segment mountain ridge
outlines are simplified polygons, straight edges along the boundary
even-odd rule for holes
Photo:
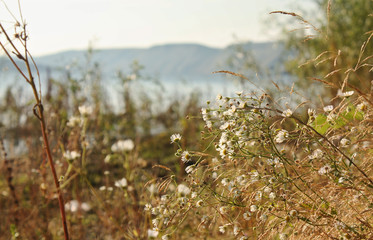
[[[194,43],[168,43],[170,44],[157,45],[147,48],[123,48],[101,49],[93,50],[92,61],[98,63],[102,69],[104,76],[109,76],[120,70],[125,73],[130,72],[130,66],[135,60],[145,67],[144,72],[149,75],[158,75],[167,79],[174,78],[194,78],[205,77],[209,75],[219,67],[223,67],[227,65],[227,59],[235,54],[235,45],[230,45],[224,48],[216,48]],[[57,53],[34,58],[40,68],[44,69],[48,68],[54,70],[68,66],[75,62],[81,64],[85,62],[84,57],[87,51],[83,50],[70,50]],[[278,63],[283,48],[278,46],[276,42],[265,42],[263,43],[247,43],[242,45],[247,50],[251,51],[255,57],[259,65],[267,65],[261,67],[270,67],[271,64]]]
[[[112,85],[117,77],[117,72],[121,71],[124,75],[131,74],[131,66],[135,60],[145,68],[140,73],[146,77],[151,77],[157,79],[165,84],[178,84],[182,82],[194,83],[194,86],[202,86],[204,84],[215,84],[226,79],[225,74],[212,74],[212,72],[223,70],[236,71],[227,64],[228,58],[235,58],[241,65],[243,60],[237,52],[238,48],[249,52],[254,57],[257,64],[261,69],[268,69],[271,71],[278,68],[283,69],[282,62],[285,55],[283,54],[284,46],[275,42],[252,43],[247,43],[230,45],[224,48],[216,48],[194,43],[172,43],[160,45],[156,45],[148,48],[123,48],[101,49],[93,49],[93,53],[91,56],[91,63],[98,63],[99,70],[101,75],[103,84],[106,86]],[[81,74],[80,69],[84,69],[86,62],[87,50],[68,50],[63,52],[46,55],[39,57],[35,57],[41,76],[43,83],[45,78],[52,77],[57,80],[65,78],[67,71],[72,71],[73,76],[80,76],[75,74]],[[10,61],[5,58],[0,58],[1,76],[3,80],[0,85],[3,90],[9,86],[24,85],[16,79],[20,79],[19,75]],[[241,74],[254,76],[254,70],[251,72],[238,72]],[[264,79],[262,84],[271,80]]]

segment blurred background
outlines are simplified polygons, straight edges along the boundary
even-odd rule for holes
[[[117,0],[103,1],[21,1],[21,13],[17,1],[1,1],[6,7],[1,7],[1,15],[11,30],[16,18],[25,22],[29,31],[28,49],[35,58],[42,76],[43,87],[46,87],[46,78],[53,77],[58,78],[67,70],[75,74],[74,66],[81,64],[84,60],[88,49],[92,50],[89,62],[99,64],[101,76],[104,80],[105,90],[109,91],[107,98],[118,110],[120,106],[117,93],[118,86],[117,75],[118,71],[125,73],[131,72],[131,65],[136,62],[141,68],[142,74],[162,82],[164,96],[189,94],[197,89],[204,100],[214,98],[217,93],[229,94],[241,87],[234,86],[234,81],[214,72],[220,70],[240,70],[242,74],[248,74],[255,81],[263,85],[263,76],[255,76],[262,70],[276,70],[276,74],[282,74],[281,63],[286,57],[282,54],[285,46],[281,43],[284,27],[279,24],[278,17],[268,13],[277,10],[307,12],[300,9],[306,9],[310,15],[317,6],[314,1],[300,1],[288,0],[284,1],[268,0],[258,2],[245,0],[229,1],[224,0],[214,1],[172,1],[168,0],[152,1],[121,1]],[[2,93],[9,85],[22,86],[13,75],[13,69],[6,60],[1,60],[2,74],[6,80],[2,81]],[[284,81],[282,76],[275,81]],[[245,70],[241,67],[246,65]]]

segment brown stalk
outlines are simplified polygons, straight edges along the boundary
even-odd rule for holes
[[[69,240],[69,236],[68,231],[63,198],[58,179],[53,160],[49,144],[48,135],[46,131],[46,125],[44,115],[42,102],[41,97],[38,93],[35,84],[28,56],[33,60],[29,52],[28,51],[26,43],[27,39],[25,23],[23,26],[23,33],[19,38],[23,46],[25,51],[24,56],[20,53],[0,22],[0,28],[13,49],[13,53],[20,59],[25,63],[27,70],[27,77],[22,71],[13,58],[10,53],[10,51],[5,48],[4,44],[0,40],[0,45],[10,60],[18,71],[26,80],[31,86],[36,102],[33,109],[34,115],[39,119],[44,145],[45,150],[50,167],[53,177],[57,192],[59,204],[60,211],[64,232],[64,236],[65,240]],[[33,62],[33,66],[37,69],[35,62]]]
[[[306,20],[301,16],[293,12],[277,11],[273,11],[268,14],[278,14],[289,15],[295,17],[300,21],[305,24],[310,26],[312,29],[321,34],[322,34],[321,30],[316,27],[312,24]]]

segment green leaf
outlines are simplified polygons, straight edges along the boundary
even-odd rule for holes
[[[331,126],[327,121],[327,117],[325,115],[321,114],[320,114],[318,115],[317,115],[314,121],[311,126],[319,133],[321,134],[325,134],[330,127]]]

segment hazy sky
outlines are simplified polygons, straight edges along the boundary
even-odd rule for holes
[[[187,42],[204,44],[216,47],[223,47],[235,41],[234,36],[243,41],[260,41],[273,40],[276,34],[263,23],[275,20],[268,13],[274,10],[296,11],[296,4],[309,5],[310,0],[178,0],[21,0],[22,12],[24,18],[28,24],[29,36],[29,49],[35,55],[42,55],[72,49],[85,49],[92,40],[94,48],[137,47],[148,47],[154,45],[168,43],[183,43]],[[18,18],[17,0],[4,0],[10,9]],[[0,11],[0,20],[4,21],[13,19],[8,15],[4,14],[4,8],[2,4]]]

